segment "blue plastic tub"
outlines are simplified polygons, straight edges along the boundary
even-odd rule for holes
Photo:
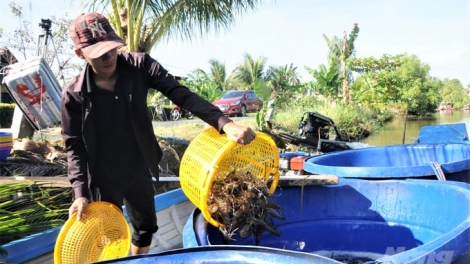
[[[324,257],[293,251],[281,250],[270,248],[247,246],[209,246],[207,247],[199,247],[193,248],[172,250],[159,253],[129,257],[110,261],[98,262],[102,264],[106,263],[138,264],[161,263],[195,264],[196,263],[217,264],[221,263],[240,264],[280,263],[285,264],[309,264],[313,263],[322,264],[340,264],[342,263]]]
[[[267,232],[261,237],[259,246],[303,252],[326,257],[346,263],[385,263],[389,264],[434,263],[470,263],[470,184],[458,182],[422,180],[392,180],[374,181],[355,179],[340,179],[339,185],[292,187],[282,187],[272,197],[276,203],[284,207],[281,213],[287,218],[283,220],[273,219],[275,225],[282,233],[280,237]],[[196,209],[186,223],[183,234],[183,246],[187,248],[199,246],[220,245],[224,244],[218,229],[207,223],[200,212]],[[254,238],[242,239],[236,234],[230,242],[231,245],[254,245]]]
[[[306,159],[304,165],[304,170],[310,173],[317,174],[331,174],[341,177],[375,179],[406,178],[424,178],[437,179],[433,168],[430,162],[436,162],[440,164],[447,180],[452,180],[470,183],[470,145],[466,144],[406,144],[381,147],[374,147],[342,151],[315,156]]]

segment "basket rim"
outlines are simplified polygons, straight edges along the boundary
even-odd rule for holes
[[[279,167],[279,152],[275,143],[273,139],[267,134],[256,130],[256,138],[263,140],[269,143],[270,147],[274,150],[274,169],[266,170],[266,174],[263,178],[266,180],[271,179],[271,185],[268,193],[270,194],[274,193],[277,187],[279,180],[280,176]],[[204,178],[205,179],[204,186],[209,190],[212,188],[213,182],[212,178],[216,170],[217,170],[216,165],[219,164],[224,157],[223,153],[230,152],[234,148],[241,145],[240,144],[231,140],[227,139],[227,142],[215,153],[216,157],[211,160],[210,164],[206,164],[207,170],[204,172],[200,172],[200,174],[205,173]],[[207,199],[210,191],[203,191],[198,198],[193,197],[193,195],[186,195],[190,200],[197,199],[196,204],[203,204],[205,205],[200,205],[204,208],[199,208],[201,211],[205,219],[212,225],[216,227],[220,227],[224,225],[213,219],[207,207],[204,203]],[[206,135],[207,137],[207,133],[218,133],[214,128],[210,127],[201,133]],[[185,192],[185,186],[181,185],[184,192]],[[218,136],[222,136],[221,134],[217,134]]]
[[[64,224],[62,227],[56,240],[54,251],[54,263],[62,263],[61,248],[65,241],[68,233],[70,229],[77,220],[77,212],[74,212]],[[96,202],[89,203],[85,209],[85,214],[87,210],[103,209],[117,211],[119,211],[122,215],[123,220],[126,222],[126,232],[128,235],[128,246],[126,252],[129,252],[131,244],[130,237],[130,228],[121,210],[115,205],[111,203],[103,201],[96,201]]]

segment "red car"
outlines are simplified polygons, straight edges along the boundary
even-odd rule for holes
[[[231,91],[226,91],[224,95],[219,99],[213,102],[214,105],[219,107],[220,110],[225,114],[230,116],[234,115],[239,116],[245,116],[249,112],[256,112],[260,110],[263,106],[263,102],[256,96],[252,90],[229,90]]]

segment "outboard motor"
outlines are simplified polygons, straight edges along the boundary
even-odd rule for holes
[[[312,142],[317,143],[319,139],[329,139],[329,126],[334,126],[334,122],[329,118],[320,114],[317,112],[305,112],[302,116],[300,122],[298,126],[299,130],[298,131],[298,136],[303,139],[305,139]]]
[[[349,149],[351,148],[345,143],[350,141],[348,139],[344,140],[333,121],[333,120],[316,112],[304,112],[298,126],[298,136],[293,136],[283,133],[279,133],[279,136],[288,140],[291,144],[300,145],[311,146],[323,153]],[[329,132],[331,127],[334,129],[336,135],[335,139],[330,140]]]

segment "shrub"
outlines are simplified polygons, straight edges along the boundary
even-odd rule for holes
[[[14,112],[15,104],[12,104],[0,103],[0,128],[10,128],[12,124],[13,114]]]

